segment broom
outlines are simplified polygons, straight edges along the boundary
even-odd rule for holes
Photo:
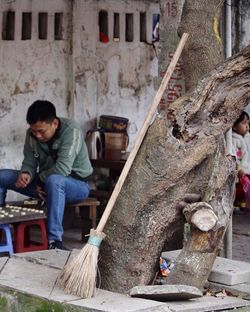
[[[76,257],[70,262],[66,264],[62,271],[60,278],[60,284],[66,293],[73,294],[85,298],[89,298],[95,295],[96,287],[97,264],[99,252],[99,247],[106,234],[102,232],[118,196],[125,180],[134,160],[150,124],[151,123],[159,103],[177,63],[189,35],[184,33],[181,39],[174,55],[163,78],[160,86],[158,90],[141,129],[140,130],[136,140],[114,189],[99,223],[96,229],[91,229],[89,238],[87,243]]]

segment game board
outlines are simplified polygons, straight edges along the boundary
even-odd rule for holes
[[[21,222],[30,220],[34,220],[46,218],[46,214],[45,214],[44,210],[27,207],[12,205],[7,204],[6,206],[2,207],[0,207],[0,224],[11,223]]]

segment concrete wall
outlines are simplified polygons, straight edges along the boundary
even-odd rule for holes
[[[152,40],[152,13],[159,13],[159,6],[151,1],[135,1],[111,0],[103,1],[81,0],[72,1],[64,0],[20,0],[16,1],[2,0],[0,4],[0,33],[4,32],[4,12],[10,11],[15,12],[15,32],[13,40],[4,40],[0,37],[0,79],[1,83],[0,94],[0,118],[1,122],[0,143],[0,168],[19,168],[22,158],[22,149],[25,132],[27,127],[25,119],[27,109],[32,102],[37,99],[47,99],[53,102],[57,107],[58,115],[74,117],[80,122],[84,131],[96,126],[98,117],[102,114],[107,114],[127,117],[131,121],[130,134],[130,142],[133,142],[137,130],[141,125],[149,105],[152,101],[155,91],[154,82],[157,77],[158,64],[153,47],[139,40],[140,12],[146,12],[147,39],[150,44]],[[110,40],[107,44],[99,41],[98,15],[100,10],[106,10],[108,14],[109,34]],[[22,41],[22,12],[31,12],[32,16],[31,39]],[[125,42],[125,12],[134,14],[134,42]],[[46,41],[39,39],[38,16],[40,12],[48,12],[48,32]],[[58,12],[63,13],[63,40],[54,40],[54,14]],[[120,13],[120,42],[113,41],[113,12]]]
[[[36,99],[48,99],[57,105],[59,114],[66,116],[68,115],[67,106],[68,82],[68,52],[69,46],[68,42],[69,34],[65,28],[65,40],[54,40],[54,12],[65,12],[65,26],[68,22],[69,12],[69,1],[56,0],[48,1],[48,6],[44,5],[45,1],[41,1],[37,0],[33,1],[26,0],[12,1],[3,0],[0,4],[0,33],[3,33],[3,12],[10,11],[15,12],[15,29],[14,40],[3,40],[0,37],[0,81],[1,85],[0,92],[0,118],[1,122],[0,141],[0,167],[19,168],[22,158],[22,149],[25,133],[27,127],[25,119],[28,106]],[[31,40],[22,40],[22,12],[32,12],[32,32]],[[38,40],[38,12],[48,12],[48,34],[46,40]]]
[[[242,0],[240,1],[239,2],[239,32],[238,36],[239,44],[239,50],[240,50],[250,44],[250,30],[249,32],[250,26],[250,1],[248,0]]]
[[[74,87],[74,115],[77,120],[84,121],[84,130],[91,128],[96,126],[97,118],[103,114],[113,115],[127,117],[130,121],[129,134],[130,138],[130,142],[133,142],[137,131],[144,119],[148,107],[151,103],[155,94],[156,82],[158,74],[158,61],[153,48],[150,44],[152,41],[152,15],[159,12],[159,6],[148,1],[119,1],[115,0],[101,1],[81,0],[75,1],[74,12],[73,57]],[[108,15],[108,32],[109,42],[105,43],[99,41],[98,15],[101,10],[107,11]],[[125,40],[125,13],[133,13],[133,29],[134,39],[131,43]],[[148,44],[140,41],[140,12],[146,12],[146,31]],[[120,38],[118,42],[113,40],[114,13],[118,13],[120,20]]]

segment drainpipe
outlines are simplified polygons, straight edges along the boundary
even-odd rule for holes
[[[225,24],[225,57],[227,58],[232,56],[232,29],[231,25],[232,21],[232,12],[231,8],[232,2],[231,0],[226,0]],[[227,259],[232,259],[232,217],[231,215],[229,222],[227,230],[225,234],[224,241],[224,257],[229,258]],[[231,129],[227,131],[226,136],[226,143],[227,151],[228,155],[232,154],[232,129]]]
[[[73,0],[68,2],[69,8],[68,6],[69,11],[69,15],[68,44],[67,51],[68,49],[68,63],[67,84],[67,109],[68,117],[73,119],[76,118],[75,113],[75,96],[74,65],[74,52],[75,32],[74,25],[76,1]]]
[[[232,2],[231,0],[227,0],[226,3],[226,22],[225,20],[226,27],[225,34],[226,38],[225,45],[225,54],[226,58],[233,56],[232,55],[232,30],[231,26],[232,20],[232,9],[231,11]]]

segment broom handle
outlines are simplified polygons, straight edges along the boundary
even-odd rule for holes
[[[184,33],[180,41],[173,57],[163,78],[159,88],[156,94],[153,102],[149,110],[143,125],[140,130],[133,147],[125,164],[118,180],[99,223],[96,229],[97,232],[102,232],[105,225],[108,219],[113,207],[122,187],[129,171],[131,167],[145,135],[154,115],[165,90],[173,72],[186,42],[188,37],[188,33]]]

